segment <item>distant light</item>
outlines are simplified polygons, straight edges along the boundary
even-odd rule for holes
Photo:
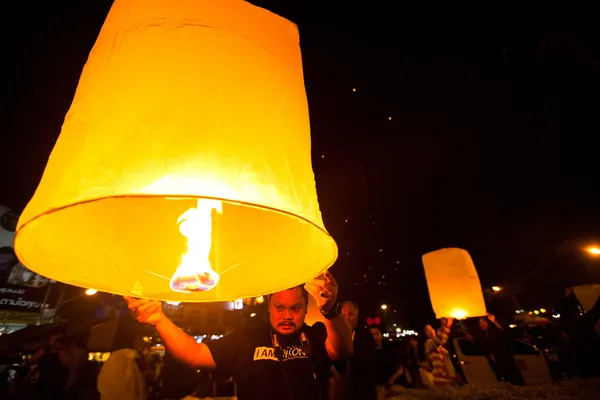
[[[256,298],[256,302],[259,304],[262,304],[264,301],[264,297],[262,296],[260,296]]]
[[[385,304],[382,304],[381,307],[382,310],[387,310],[388,308],[389,307]]]
[[[533,312],[529,311],[528,314],[529,315],[533,315]]]
[[[252,318],[254,318],[256,315],[256,313],[251,313],[250,316]]]
[[[243,299],[238,299],[233,302],[234,304],[234,308],[235,310],[239,310],[243,309]]]
[[[510,324],[509,327],[513,329],[517,327],[517,325],[515,324]]]
[[[321,155],[321,158],[324,159],[325,157],[325,155]]]
[[[384,250],[381,248],[380,247],[379,252],[382,252]]]
[[[559,319],[561,316],[561,314],[556,314],[551,316],[554,318]]]
[[[592,247],[590,247],[586,250],[591,254],[596,255],[600,255],[600,247],[594,246]]]
[[[402,329],[398,327],[397,329],[396,327],[396,332],[401,332],[402,330]]]
[[[534,310],[534,314],[538,315],[540,312],[538,310]]]
[[[495,292],[499,292],[503,290],[502,289],[500,286],[492,286],[492,290]]]
[[[96,289],[90,288],[86,290],[85,293],[88,296],[92,296],[96,294],[97,294],[98,291]]]
[[[352,91],[355,92],[358,90],[355,88],[353,88]]]
[[[349,219],[345,219],[344,223],[345,221],[347,224],[348,220]]]
[[[542,308],[540,310],[541,313],[546,313],[546,309]]]
[[[390,120],[391,122],[392,118],[391,116],[387,118],[389,119],[387,120]]]

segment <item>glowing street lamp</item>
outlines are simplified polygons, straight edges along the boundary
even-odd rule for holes
[[[587,252],[595,256],[600,255],[600,247],[596,246],[591,246],[586,249]]]
[[[385,311],[386,310],[388,309],[388,305],[386,304],[382,304],[381,307],[381,309]]]
[[[96,294],[97,294],[98,291],[96,289],[90,288],[86,290],[85,293],[88,296],[92,296]]]
[[[502,287],[498,286],[492,286],[492,290],[495,292],[499,292],[502,291]]]

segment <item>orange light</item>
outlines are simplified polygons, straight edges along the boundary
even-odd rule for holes
[[[240,298],[252,298],[301,284],[323,273],[337,259],[337,246],[325,228],[319,207],[311,161],[310,125],[297,26],[270,12],[240,0],[173,0],[169,1],[115,0],[82,72],[75,96],[36,192],[19,219],[14,247],[21,262],[37,273],[62,282],[116,294],[170,301],[230,301]]]
[[[455,309],[450,312],[450,317],[452,318],[459,319],[459,320],[467,318],[468,315],[466,311],[461,309]]]
[[[590,254],[595,255],[600,255],[600,248],[595,246],[593,247],[591,247],[587,248],[587,250]]]

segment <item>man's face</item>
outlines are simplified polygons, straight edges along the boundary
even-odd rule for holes
[[[344,316],[354,330],[357,327],[358,321],[358,311],[355,306],[351,304],[345,303],[342,307],[341,311]]]
[[[269,303],[269,316],[271,325],[274,330],[280,334],[285,335],[294,333],[303,326],[307,309],[306,301],[300,288],[296,288],[275,293],[271,297]]]
[[[64,336],[63,334],[59,333],[51,336],[48,343],[50,348],[53,353],[58,353],[60,349],[60,341]]]

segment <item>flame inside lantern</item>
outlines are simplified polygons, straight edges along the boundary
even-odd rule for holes
[[[451,317],[456,319],[459,320],[466,319],[468,315],[466,311],[462,309],[453,309],[451,313]]]
[[[173,291],[188,293],[206,291],[215,287],[219,281],[219,274],[212,269],[209,257],[212,245],[212,213],[214,209],[218,214],[222,214],[222,202],[217,200],[199,199],[196,208],[191,208],[184,212],[178,219],[179,231],[187,240],[187,251],[182,257],[182,261],[170,280],[170,286]]]

